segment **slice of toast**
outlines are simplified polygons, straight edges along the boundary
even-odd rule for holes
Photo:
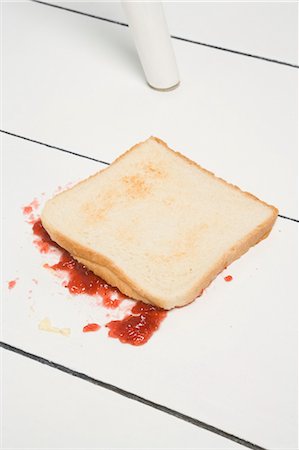
[[[224,268],[269,234],[278,214],[278,210],[219,178],[185,157],[168,148],[163,141],[153,137],[137,145],[122,155],[107,168],[54,197],[47,202],[42,213],[42,223],[52,238],[95,273],[130,297],[168,309],[187,304],[196,298]]]

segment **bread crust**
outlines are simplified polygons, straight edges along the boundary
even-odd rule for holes
[[[260,200],[252,194],[243,191],[238,187],[225,181],[186,157],[180,153],[174,151],[168,147],[166,143],[155,137],[149,138],[164,146],[166,150],[174,154],[189,164],[217,179],[227,186],[228,185],[256,201],[266,206],[272,210],[270,217],[241,240],[232,246],[206,274],[185,293],[184,298],[178,299],[178,297],[172,305],[169,300],[154,296],[140,287],[138,283],[128,277],[123,270],[107,257],[88,248],[78,243],[75,243],[70,239],[52,227],[43,211],[41,218],[43,225],[54,241],[67,250],[79,261],[85,265],[96,274],[113,286],[117,287],[125,294],[129,297],[137,300],[141,300],[146,303],[150,303],[165,309],[171,309],[177,306],[183,306],[193,301],[212,281],[226,267],[245,253],[253,246],[268,236],[276,220],[278,213],[278,209]],[[137,144],[121,155],[108,167],[99,172],[104,172],[114,165],[141,144]],[[79,184],[86,182],[86,180],[82,180]]]
[[[231,187],[254,200],[259,202],[260,203],[264,204],[264,205],[273,209],[273,213],[275,213],[277,218],[278,213],[278,209],[275,206],[268,204],[252,194],[246,191],[244,191],[237,186],[233,184],[228,182],[220,177],[217,176],[212,172],[204,168],[197,163],[179,152],[172,149],[162,140],[156,137],[151,137],[151,139],[153,139],[158,143],[164,146],[166,150],[167,150],[173,153],[177,156],[184,160],[186,162],[209,175],[218,180],[223,184]]]

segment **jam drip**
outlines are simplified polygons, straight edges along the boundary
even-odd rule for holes
[[[154,332],[158,330],[160,324],[167,315],[167,311],[157,307],[138,301],[131,311],[131,314],[120,320],[111,321],[105,326],[109,328],[109,337],[118,338],[123,343],[128,343],[135,346],[139,346],[145,344],[150,339]]]

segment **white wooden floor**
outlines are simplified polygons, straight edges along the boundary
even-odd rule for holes
[[[177,90],[166,93],[156,92],[146,85],[128,27],[115,22],[127,22],[118,2],[59,2],[55,6],[27,1],[3,1],[2,6],[2,70],[3,236],[2,348],[1,449],[171,449],[233,449],[242,448],[297,449],[297,283],[298,204],[297,189],[298,167],[297,152],[298,90],[297,3],[182,3],[166,2],[165,7],[171,34],[185,39],[172,39],[181,76],[181,85]],[[105,327],[90,336],[82,333],[82,325],[91,320],[104,324],[106,311],[96,307],[92,299],[70,297],[56,278],[42,267],[48,257],[38,253],[32,244],[31,230],[22,213],[22,207],[37,198],[41,205],[57,188],[82,179],[99,170],[131,146],[153,134],[211,171],[279,208],[280,215],[271,235],[221,274],[201,298],[186,308],[171,312],[148,344],[136,349],[108,337]],[[58,326],[72,329],[69,337],[39,331],[38,324],[47,315]],[[222,278],[227,274],[233,275],[233,281],[227,284]],[[9,291],[8,282],[15,279],[17,285]]]

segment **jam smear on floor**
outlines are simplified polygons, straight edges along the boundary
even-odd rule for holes
[[[101,328],[99,324],[95,323],[90,323],[83,327],[83,332],[93,332],[97,331]]]
[[[23,207],[23,213],[26,215],[30,214],[37,210],[39,207],[39,201],[35,198],[30,204]]]
[[[39,206],[39,201],[35,198],[29,205],[25,206],[22,208],[23,212],[24,215],[28,217],[27,218],[26,222],[33,225],[36,220],[36,216],[35,218],[38,209],[40,205]]]
[[[47,232],[43,226],[40,219],[33,223],[32,230],[33,230],[33,234],[39,238],[35,240],[34,241],[35,245],[38,247],[40,252],[43,253],[48,253],[51,249],[56,248],[63,250],[62,249],[57,243],[52,240]]]
[[[8,282],[8,289],[10,289],[10,290],[14,288],[17,282],[17,278],[16,280],[12,280]]]
[[[224,277],[224,280],[227,282],[229,282],[233,280],[233,277],[230,275],[228,275]]]
[[[71,294],[87,294],[92,296],[99,295],[102,297],[104,306],[108,308],[116,308],[120,305],[121,301],[127,297],[120,293],[118,289],[109,285],[102,279],[96,275],[85,266],[74,259],[67,251],[63,250],[58,263],[48,267],[56,271],[63,271],[68,273],[68,281],[65,286]]]
[[[32,206],[28,205],[28,206],[23,207],[23,213],[26,215],[30,214],[34,211],[33,210]]]
[[[136,346],[144,345],[151,337],[155,331],[157,331],[161,323],[167,315],[167,311],[157,307],[138,301],[131,311],[131,314],[120,320],[111,321],[105,326],[109,328],[109,336],[118,339],[123,343],[127,343]]]

